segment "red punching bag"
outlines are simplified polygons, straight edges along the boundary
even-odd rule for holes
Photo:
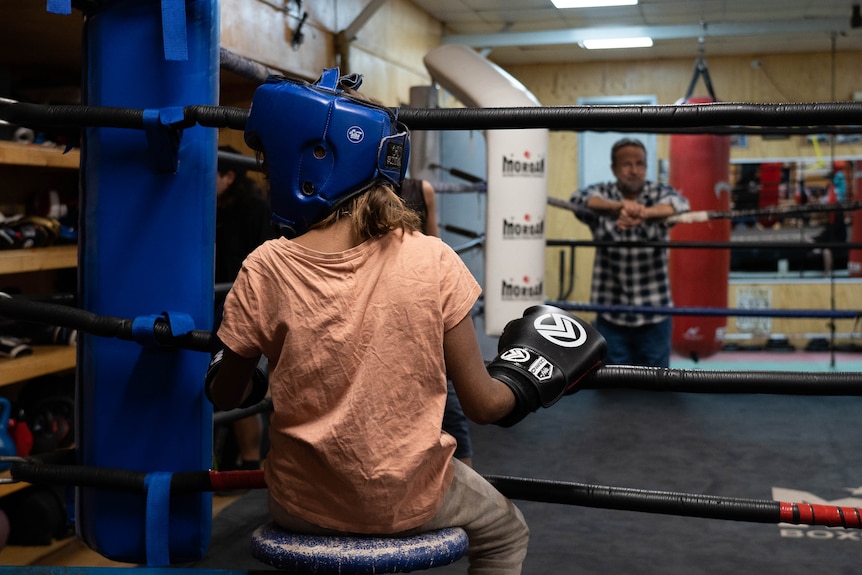
[[[692,211],[725,211],[729,209],[730,195],[729,173],[730,137],[705,134],[672,134],[669,143],[669,184],[688,199]],[[682,248],[671,250],[669,258],[672,298],[676,307],[727,307],[730,254],[729,249],[697,249]],[[727,317],[672,315],[672,349],[676,354],[696,360],[710,356],[722,348]],[[698,223],[680,223],[670,230],[671,241],[703,241],[730,242],[731,220],[722,219]],[[712,98],[686,98],[684,104],[712,103]]]
[[[853,198],[853,202],[858,202],[862,201],[862,162],[855,160],[852,164],[852,179],[848,196]],[[849,251],[848,262],[847,269],[851,277],[862,277],[862,250],[854,249]],[[854,210],[852,217],[852,226],[850,236],[850,242],[855,243],[862,242],[862,211]]]

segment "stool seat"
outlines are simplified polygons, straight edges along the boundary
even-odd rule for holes
[[[468,543],[467,536],[463,529],[456,527],[442,529],[405,537],[365,536],[328,536],[300,534],[287,531],[271,522],[257,528],[252,535],[251,549],[253,557],[273,567],[288,570],[292,573],[356,575],[387,573],[401,573],[428,569],[450,564],[461,558],[467,550]]]

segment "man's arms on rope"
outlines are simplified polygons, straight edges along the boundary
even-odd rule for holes
[[[675,214],[675,208],[670,204],[661,203],[650,206],[646,206],[634,200],[625,199],[621,201],[609,200],[595,196],[587,200],[586,207],[597,212],[617,217],[617,226],[621,229],[630,229],[650,220],[666,218]]]

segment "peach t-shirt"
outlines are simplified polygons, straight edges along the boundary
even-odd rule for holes
[[[340,253],[319,253],[283,238],[266,242],[247,258],[225,302],[223,321],[218,334],[223,343],[241,356],[252,357],[261,352],[269,358],[269,380],[274,409],[270,425],[270,449],[266,465],[266,481],[273,496],[288,512],[326,528],[363,533],[393,533],[418,526],[435,514],[453,475],[451,460],[456,440],[441,431],[446,395],[446,372],[443,354],[443,335],[468,315],[481,289],[456,253],[438,238],[396,231]]]

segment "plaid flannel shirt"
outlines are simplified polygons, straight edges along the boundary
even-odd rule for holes
[[[591,303],[600,305],[670,307],[672,303],[668,266],[668,253],[666,249],[653,247],[600,247],[596,249],[591,290]],[[578,217],[591,228],[595,241],[668,241],[670,225],[660,221],[649,222],[628,230],[616,229],[616,217]],[[690,210],[689,202],[669,185],[647,181],[637,201],[648,207],[660,204],[672,204],[677,214]],[[570,201],[584,208],[590,198],[596,196],[613,201],[623,201],[623,196],[614,182],[593,185],[575,192]],[[608,321],[623,326],[633,327],[657,323],[665,319],[667,315],[643,314],[620,312],[602,312],[601,316]]]

